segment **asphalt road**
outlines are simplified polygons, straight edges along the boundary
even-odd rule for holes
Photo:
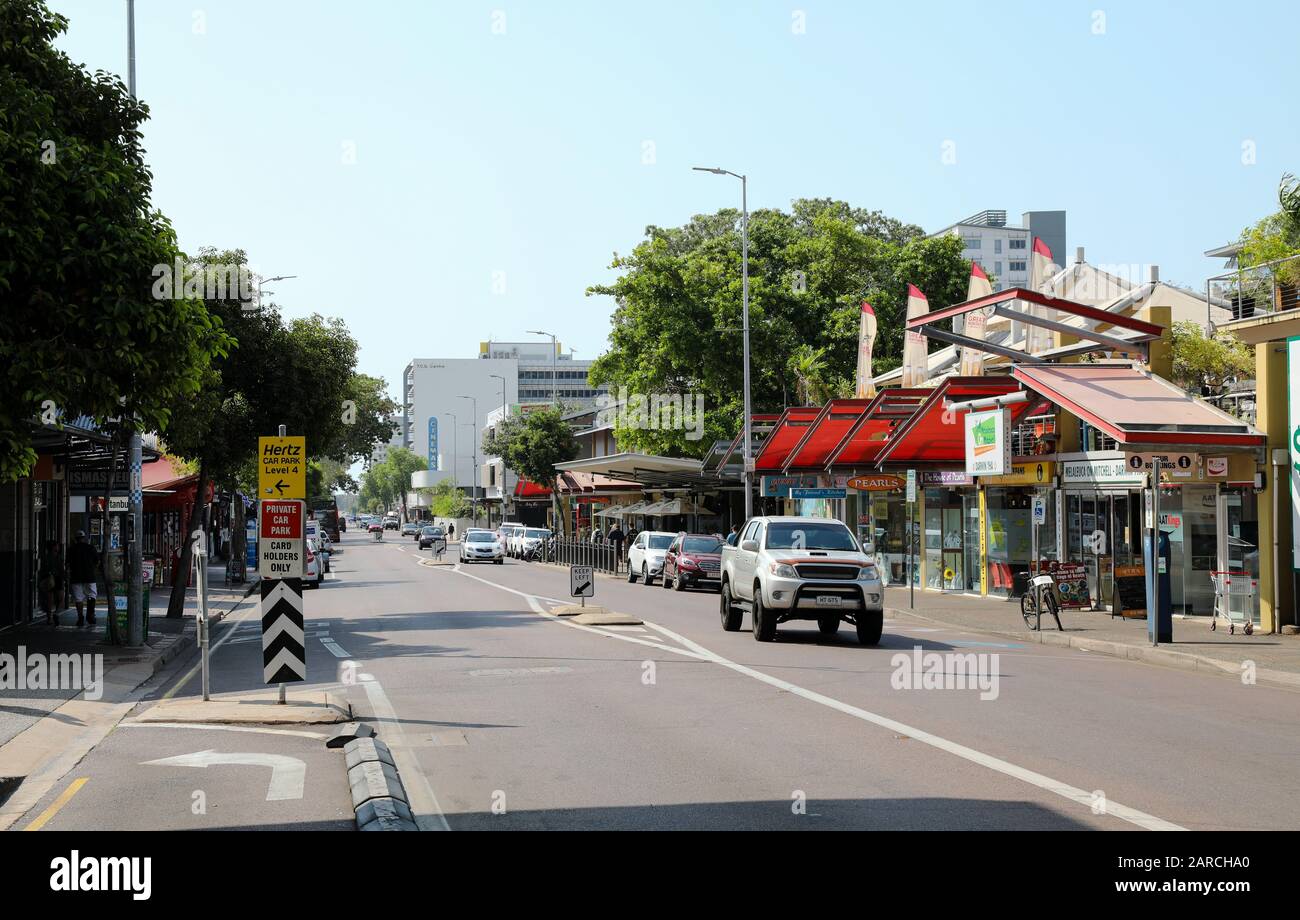
[[[389,532],[383,544],[349,533],[332,582],[307,594],[309,674],[316,686],[339,686],[391,746],[423,827],[454,830],[531,828],[988,829],[1297,828],[1300,810],[1284,781],[1300,757],[1294,692],[906,621],[888,620],[880,647],[859,647],[850,626],[826,640],[811,623],[783,626],[777,643],[757,644],[749,632],[723,633],[714,592],[672,592],[600,577],[595,603],[645,618],[642,627],[581,627],[548,614],[554,603],[567,603],[567,571],[531,564],[431,566],[430,554]],[[347,827],[350,815],[341,757],[305,735],[123,726],[113,731],[32,813],[48,807],[79,777],[87,780],[44,827]],[[139,765],[208,749],[299,758],[306,766],[302,799],[267,801],[271,770],[257,765]],[[229,636],[213,655],[213,691],[254,688],[260,680],[258,631],[235,615],[215,637]],[[987,681],[960,689],[954,661],[942,661],[948,688],[906,682],[896,655],[913,660],[914,650],[969,655]],[[189,803],[206,782],[208,814],[192,815]],[[156,696],[176,688],[190,661],[161,683]]]

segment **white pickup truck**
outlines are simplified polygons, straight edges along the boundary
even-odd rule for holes
[[[750,610],[754,637],[760,642],[774,641],[778,624],[792,620],[816,620],[822,635],[835,635],[842,619],[854,624],[861,644],[876,645],[882,636],[884,590],[878,570],[846,525],[833,519],[801,517],[760,517],[749,520],[739,533],[735,546],[722,547],[720,609],[723,630],[739,631],[745,609]]]

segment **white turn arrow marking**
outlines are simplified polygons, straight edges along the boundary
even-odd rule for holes
[[[272,775],[266,798],[267,802],[303,798],[306,768],[305,762],[292,756],[257,753],[221,753],[211,750],[192,753],[146,762],[142,765],[161,765],[205,768],[211,765],[243,765],[266,766],[272,768]]]

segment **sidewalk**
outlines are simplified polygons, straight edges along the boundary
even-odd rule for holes
[[[105,675],[122,665],[142,665],[140,672],[146,679],[176,658],[194,648],[197,634],[198,597],[194,589],[187,590],[184,616],[170,620],[166,616],[171,588],[154,588],[151,594],[148,634],[145,647],[135,648],[109,645],[107,641],[107,615],[101,600],[96,612],[98,623],[95,628],[76,628],[76,607],[71,607],[60,614],[58,627],[46,627],[42,613],[29,627],[0,634],[0,654],[17,655],[21,646],[29,660],[36,655],[102,655]],[[80,693],[79,687],[50,690],[0,690],[0,746]],[[225,564],[209,568],[209,614],[218,621],[247,595],[256,590],[256,574],[243,586],[225,587]]]
[[[889,587],[886,599],[888,615],[930,620],[965,629],[1010,637],[1020,641],[1073,647],[1107,655],[1240,678],[1247,663],[1254,664],[1257,680],[1300,689],[1300,637],[1259,633],[1229,635],[1223,623],[1212,633],[1208,617],[1173,618],[1173,643],[1152,648],[1147,635],[1145,619],[1112,618],[1106,611],[1062,610],[1061,619],[1064,631],[1057,631],[1053,618],[1045,616],[1041,633],[1028,629],[1021,615],[1019,600],[989,599],[916,590],[915,609],[909,612],[907,587]]]

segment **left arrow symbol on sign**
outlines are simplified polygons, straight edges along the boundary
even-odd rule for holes
[[[158,765],[206,768],[211,765],[247,765],[272,767],[272,774],[266,800],[271,801],[299,799],[303,797],[306,768],[305,761],[290,756],[258,753],[221,753],[211,750],[198,752],[145,762],[141,765]]]
[[[280,495],[283,495],[285,491],[288,487],[288,484],[284,483],[282,479],[277,481],[276,485],[274,487]]]

